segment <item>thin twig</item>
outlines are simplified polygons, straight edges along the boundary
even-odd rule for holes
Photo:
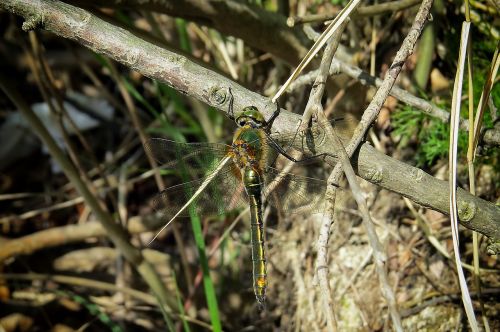
[[[268,119],[275,110],[275,106],[266,98],[249,90],[225,77],[203,67],[183,56],[143,40],[133,34],[110,24],[82,9],[57,1],[20,2],[13,0],[0,1],[0,7],[20,15],[33,22],[38,22],[46,29],[61,37],[71,39],[130,67],[144,75],[168,84],[175,89],[222,111],[228,114],[228,87],[234,94],[234,107],[238,109],[251,105],[256,106]],[[359,151],[356,170],[361,177],[382,187],[401,194],[418,203],[444,213],[449,213],[447,202],[443,202],[442,198],[447,196],[448,188],[445,182],[429,176],[420,170],[388,157],[372,148],[368,144],[364,144]],[[459,190],[459,198],[464,209],[459,221],[466,227],[474,229],[491,238],[494,242],[500,240],[500,209],[490,203]],[[280,115],[273,124],[272,131],[287,135],[295,132],[299,116],[282,109]],[[316,151],[332,153],[330,144],[326,142]],[[493,253],[500,250],[500,246],[492,246],[488,249]],[[492,131],[486,131],[485,137]],[[410,177],[412,184],[407,184]]]
[[[353,12],[352,17],[374,16],[406,9],[414,6],[420,3],[422,0],[400,0],[396,1],[388,2],[386,3],[376,4],[369,6],[363,6],[358,8]],[[316,14],[304,16],[300,16],[288,17],[287,22],[288,26],[292,27],[299,24],[317,22],[323,22],[331,20],[335,18],[339,14],[340,10],[339,11],[335,11],[324,14]]]
[[[92,220],[85,224],[77,225],[71,224],[42,230],[11,240],[2,240],[1,244],[2,250],[0,250],[0,262],[6,261],[7,259],[21,255],[29,255],[40,250],[64,245],[70,243],[80,242],[90,238],[101,237],[106,236],[106,231],[98,221]],[[154,215],[145,217],[141,216],[134,216],[129,218],[128,222],[127,229],[130,234],[137,234],[154,230],[161,225],[164,221]]]
[[[440,296],[435,296],[435,294],[431,294],[431,296],[426,296],[423,298],[418,299],[418,303],[414,303],[415,307],[409,307],[402,310],[402,316],[407,317],[418,313],[426,308],[438,305],[442,303],[460,301],[461,294],[456,293],[454,294],[448,294]],[[492,289],[487,289],[483,290],[482,297],[489,295],[493,298],[496,296],[497,298],[500,291],[497,287]],[[472,292],[472,295],[476,296],[480,294]]]
[[[114,63],[110,61],[108,62],[111,73],[117,84],[119,90],[124,101],[133,125],[138,135],[143,147],[145,148],[148,138],[138,114],[137,109],[133,100],[126,88],[123,82],[123,79],[118,72]],[[191,270],[188,263],[187,255],[187,251],[179,229],[178,225],[173,225],[172,229],[176,243],[179,247],[180,257],[188,288],[191,288],[192,276]],[[146,153],[146,156],[153,171],[155,182],[160,192],[165,190],[166,186],[158,168],[158,165],[151,154]]]
[[[42,274],[31,272],[27,274],[19,273],[0,273],[0,278],[5,279],[34,281],[38,280],[43,281],[43,280],[57,283],[89,288],[105,291],[123,292],[138,300],[142,301],[153,306],[156,302],[156,299],[149,294],[127,287],[118,287],[112,284],[96,280],[85,278],[64,275]],[[204,322],[188,316],[172,313],[171,313],[183,319],[201,326],[208,330],[211,330],[211,326]]]
[[[354,132],[353,136],[346,149],[348,155],[352,155],[358,146],[362,141],[369,128],[378,115],[380,110],[391,90],[407,58],[412,52],[418,38],[427,20],[433,0],[424,0],[421,5],[417,14],[414,22],[407,36],[404,40],[391,65],[381,85],[370,103],[363,113],[361,120]],[[334,169],[331,177],[338,180],[338,176],[341,172],[341,165],[337,164]]]
[[[169,306],[171,302],[164,285],[159,276],[152,265],[145,261],[140,251],[131,244],[128,239],[128,235],[120,225],[116,224],[110,214],[103,209],[99,201],[88,188],[82,180],[78,172],[70,162],[40,120],[34,113],[24,100],[2,74],[0,76],[0,87],[18,108],[33,130],[41,139],[53,157],[80,194],[85,200],[105,229],[109,237],[124,256],[137,270],[158,298],[160,306],[165,307]]]
[[[321,101],[325,89],[325,85],[328,77],[328,72],[331,62],[340,42],[342,34],[349,20],[345,20],[339,27],[337,31],[332,35],[330,43],[325,49],[318,74],[312,89],[306,106],[301,121],[303,128],[307,126],[313,113],[318,115],[323,113],[323,109]],[[327,319],[327,326],[330,331],[337,331],[337,326],[329,282],[328,278],[327,259],[328,236],[330,227],[333,222],[333,214],[329,214],[328,230],[326,227],[321,228],[317,246],[318,253],[316,261],[316,268],[323,307],[323,311]],[[324,239],[324,230],[327,234],[326,241]]]
[[[330,134],[336,143],[338,153],[339,153],[341,165],[350,186],[352,192],[362,216],[362,220],[373,252],[374,261],[380,284],[382,293],[387,301],[393,324],[396,331],[403,331],[401,320],[394,293],[389,283],[387,274],[385,268],[386,256],[375,230],[368,208],[361,189],[357,182],[356,177],[348,156],[340,140],[334,131],[329,128]],[[337,181],[334,171],[328,181]],[[333,187],[329,186],[329,190]]]
[[[350,13],[360,4],[360,0],[350,0],[348,4],[344,7],[337,17],[333,20],[325,30],[318,38],[312,47],[308,51],[307,53],[296,68],[292,73],[285,83],[283,84],[272,98],[272,103],[276,102],[285,91],[288,87],[300,74],[324,45],[349,18]]]
[[[390,92],[391,95],[404,103],[433,117],[437,118],[446,123],[449,121],[449,112],[424,99],[417,97],[410,93],[398,87],[393,86]],[[383,80],[375,77],[369,74],[358,67],[346,63],[336,58],[332,62],[330,70],[330,75],[341,73],[345,74],[365,85],[369,85],[379,87],[382,85]],[[294,82],[291,85],[289,89],[294,90],[302,86],[312,83],[318,72],[318,70],[314,70],[300,77]],[[485,131],[483,139],[485,143],[500,145],[500,137],[495,129],[490,129]],[[469,126],[467,120],[461,119],[460,124],[460,128],[469,131]]]
[[[385,265],[386,257],[374,228],[361,188],[357,182],[356,177],[348,156],[343,146],[341,141],[338,137],[333,128],[327,126],[327,133],[335,143],[336,153],[340,158],[341,165],[351,188],[352,194],[356,201],[362,217],[363,223],[369,239],[370,245],[373,251],[374,261],[379,278],[379,282],[381,286],[381,292],[387,300],[391,316],[394,326],[397,331],[402,331],[401,319],[398,310],[394,294],[389,284],[387,275],[385,269]],[[326,195],[329,199],[330,205],[327,216],[333,220],[333,211],[336,194],[336,186],[328,186]],[[329,232],[320,234],[320,241],[328,243]],[[329,183],[337,183],[339,179],[335,178],[335,174],[333,171],[329,179]],[[323,231],[327,230],[326,224],[332,222],[324,217],[322,229]],[[319,121],[326,121],[324,115],[319,117]]]
[[[329,178],[329,183],[338,183],[343,168],[351,186],[356,187],[355,175],[349,162],[349,157],[354,151],[363,138],[370,125],[376,118],[408,56],[410,55],[428,17],[433,0],[424,0],[420,7],[415,20],[409,32],[395,58],[381,86],[378,90],[373,99],[365,111],[359,125],[356,129],[354,135],[346,149],[347,153],[343,149],[340,141],[333,131],[329,135],[338,142],[336,146],[341,158],[341,164],[336,164]],[[385,259],[382,250],[371,221],[366,205],[359,189],[353,190],[353,194],[357,202],[358,207],[363,214],[363,223],[366,229],[374,253],[374,257],[379,278],[382,288],[382,292],[387,300],[392,319],[394,326],[398,331],[402,331],[401,321],[394,295],[389,285],[384,267],[384,263]],[[330,229],[325,224],[329,222],[325,217],[324,222],[323,229]],[[335,198],[335,191],[330,195]],[[328,189],[331,193],[334,190]]]
[[[63,99],[61,94],[56,88],[54,75],[44,55],[43,49],[34,31],[30,31],[29,37],[34,59],[31,61],[31,68],[36,77],[39,88],[51,112],[57,119],[57,123],[69,155],[72,161],[78,170],[87,187],[96,195],[97,190],[93,185],[88,173],[83,166],[76,148],[69,136],[67,125],[68,123],[72,132],[78,139],[97,169],[101,175],[105,173],[98,162],[90,146],[73,119],[68,113],[63,103]],[[108,192],[112,204],[116,209],[116,199],[113,192]],[[102,176],[103,181],[109,186],[109,182],[107,176]]]

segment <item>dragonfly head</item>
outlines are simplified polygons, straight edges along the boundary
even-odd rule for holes
[[[248,106],[243,109],[237,116],[235,120],[239,127],[243,127],[248,126],[252,128],[262,128],[265,124],[265,120],[263,116],[258,109],[254,106]]]

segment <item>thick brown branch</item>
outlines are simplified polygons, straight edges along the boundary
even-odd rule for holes
[[[395,1],[378,4],[367,6],[362,6],[358,8],[353,13],[352,18],[364,16],[371,16],[380,15],[388,13],[405,9],[416,5],[420,3],[420,0],[398,0]],[[297,24],[328,21],[333,19],[339,14],[340,10],[337,10],[330,13],[324,14],[315,14],[299,17],[301,16],[290,17],[287,21],[289,26],[293,26]]]
[[[3,240],[0,243],[2,250],[0,250],[0,263],[9,258],[21,255],[28,255],[40,250],[64,245],[69,243],[80,242],[90,238],[106,236],[106,231],[99,221],[91,221],[81,225],[69,225],[42,230],[29,235],[7,241]],[[152,218],[131,217],[127,226],[129,234],[135,234],[147,231],[155,230],[163,224],[163,220]]]
[[[228,0],[224,1],[204,0],[169,0],[161,1],[147,0],[143,1],[133,0],[105,0],[98,2],[99,6],[104,6],[153,11],[181,18],[213,28],[224,34],[243,39],[246,43],[255,48],[272,54],[292,65],[296,65],[307,51],[306,45],[311,44],[300,28],[291,28],[286,25],[286,17],[267,11],[256,5],[241,1]],[[84,5],[89,5],[86,1],[72,1]]]
[[[58,1],[39,1],[35,3],[27,0],[2,0],[0,7],[20,15],[31,22],[31,26],[41,25],[55,34],[78,42],[94,51],[105,55],[147,76],[168,84],[173,88],[227,113],[229,103],[228,88],[232,89],[235,109],[241,109],[249,105],[255,105],[268,119],[276,108],[268,99],[241,86],[229,79],[202,66],[181,55],[147,42],[127,31],[102,20],[79,8]],[[447,214],[447,207],[442,206],[437,198],[448,197],[448,187],[439,185],[440,181],[426,174],[417,168],[412,167],[386,156],[363,144],[357,160],[358,174],[369,181],[408,197],[419,203]],[[459,197],[463,204],[477,208],[464,210],[474,212],[459,215],[462,224],[500,242],[500,208],[479,198],[464,194]],[[274,121],[272,131],[283,133],[290,133],[294,131],[299,120],[298,116],[282,110],[281,115]],[[327,142],[318,148],[318,152],[334,152],[330,144]],[[436,193],[430,198],[430,191]],[[409,174],[418,175],[410,178]],[[410,185],[406,184],[413,178]]]

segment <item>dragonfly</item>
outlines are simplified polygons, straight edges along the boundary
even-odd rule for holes
[[[146,151],[160,164],[175,162],[173,169],[180,173],[182,179],[194,179],[168,188],[161,192],[153,201],[154,208],[167,222],[151,242],[175,219],[181,217],[189,217],[191,208],[198,214],[211,215],[219,215],[246,207],[250,207],[253,289],[258,303],[262,308],[265,304],[268,282],[267,278],[263,212],[263,203],[265,198],[267,203],[283,212],[295,213],[304,212],[323,212],[322,199],[327,183],[320,179],[288,173],[283,173],[271,166],[278,153],[295,162],[301,161],[289,155],[278,142],[297,141],[308,145],[325,134],[320,125],[310,127],[306,132],[291,135],[269,134],[267,129],[279,112],[279,107],[268,122],[255,106],[247,106],[234,118],[239,127],[236,131],[231,145],[219,143],[185,143],[159,138],[151,138],[146,145]]]

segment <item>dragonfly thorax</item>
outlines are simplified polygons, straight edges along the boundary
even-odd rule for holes
[[[231,152],[233,161],[242,172],[246,168],[250,168],[255,170],[261,174],[265,165],[267,154],[267,145],[265,141],[266,139],[265,133],[260,129],[249,128],[245,126],[245,127],[238,129],[235,134],[231,148]]]

